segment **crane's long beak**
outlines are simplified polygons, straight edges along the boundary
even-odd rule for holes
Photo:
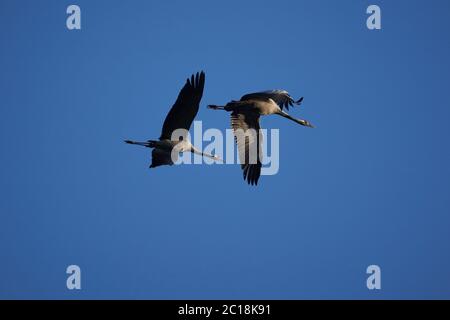
[[[283,111],[280,111],[278,114],[297,123],[301,125],[309,127],[314,128],[314,127],[309,121],[301,119],[298,119],[291,116],[287,113]]]
[[[223,162],[223,161],[220,157],[206,153],[200,151],[194,147],[192,147],[191,150],[192,153],[200,155],[206,157],[211,158],[211,159]]]

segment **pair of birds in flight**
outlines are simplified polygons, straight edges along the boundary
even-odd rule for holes
[[[308,121],[295,118],[286,113],[283,109],[289,110],[289,106],[300,105],[304,97],[296,101],[284,90],[272,90],[247,94],[238,101],[232,101],[223,106],[215,105],[208,105],[208,108],[215,110],[224,110],[231,113],[231,123],[238,149],[239,157],[244,178],[250,185],[257,185],[261,173],[262,163],[262,139],[259,122],[260,116],[276,114],[293,121],[303,126],[313,127]],[[166,165],[173,165],[177,159],[172,159],[173,155],[177,156],[181,152],[190,152],[218,160],[216,156],[204,153],[193,146],[186,138],[186,133],[173,141],[172,134],[178,129],[184,129],[180,132],[187,132],[198,112],[205,85],[205,74],[203,71],[188,78],[177,99],[165,119],[159,140],[151,140],[140,142],[125,140],[126,143],[152,148],[152,161],[150,168]],[[251,160],[251,150],[256,150],[256,156]],[[242,131],[246,134],[237,134]]]

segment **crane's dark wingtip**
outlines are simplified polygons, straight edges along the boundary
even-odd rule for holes
[[[195,88],[198,87],[203,87],[205,82],[205,75],[204,71],[200,71],[192,74],[190,78],[189,76],[186,80],[187,85],[188,85]]]
[[[304,98],[305,97],[301,97],[299,100],[295,101],[295,104],[300,105],[302,102]]]
[[[134,142],[130,140],[124,140],[125,143],[130,144],[134,144]]]
[[[253,186],[257,186],[260,176],[260,167],[256,167],[251,165],[246,165],[243,169],[243,174],[244,182],[245,180],[248,184],[249,185]]]

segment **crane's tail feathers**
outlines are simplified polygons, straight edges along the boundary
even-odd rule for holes
[[[208,105],[207,108],[214,110],[225,110],[225,107],[223,106],[212,105]]]

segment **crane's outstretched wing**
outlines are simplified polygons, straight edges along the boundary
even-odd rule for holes
[[[262,136],[260,132],[259,115],[251,112],[242,113],[232,112],[231,115],[231,123],[238,148],[239,158],[243,172],[244,179],[251,185],[257,185],[261,172],[262,162],[261,164],[262,156]]]
[[[287,91],[283,90],[271,90],[267,91],[260,92],[247,94],[242,97],[241,100],[242,101],[254,99],[258,100],[259,99],[265,100],[270,98],[276,102],[281,109],[285,108],[289,111],[289,106],[300,105],[303,100],[303,97],[296,101],[291,97]]]
[[[185,85],[181,90],[175,103],[169,112],[164,122],[161,135],[160,140],[166,139],[170,139],[173,132],[177,129],[182,129],[189,130],[190,127],[198,111],[201,98],[202,98],[205,81],[205,74],[203,71],[195,75],[192,75],[190,79],[188,78]]]

